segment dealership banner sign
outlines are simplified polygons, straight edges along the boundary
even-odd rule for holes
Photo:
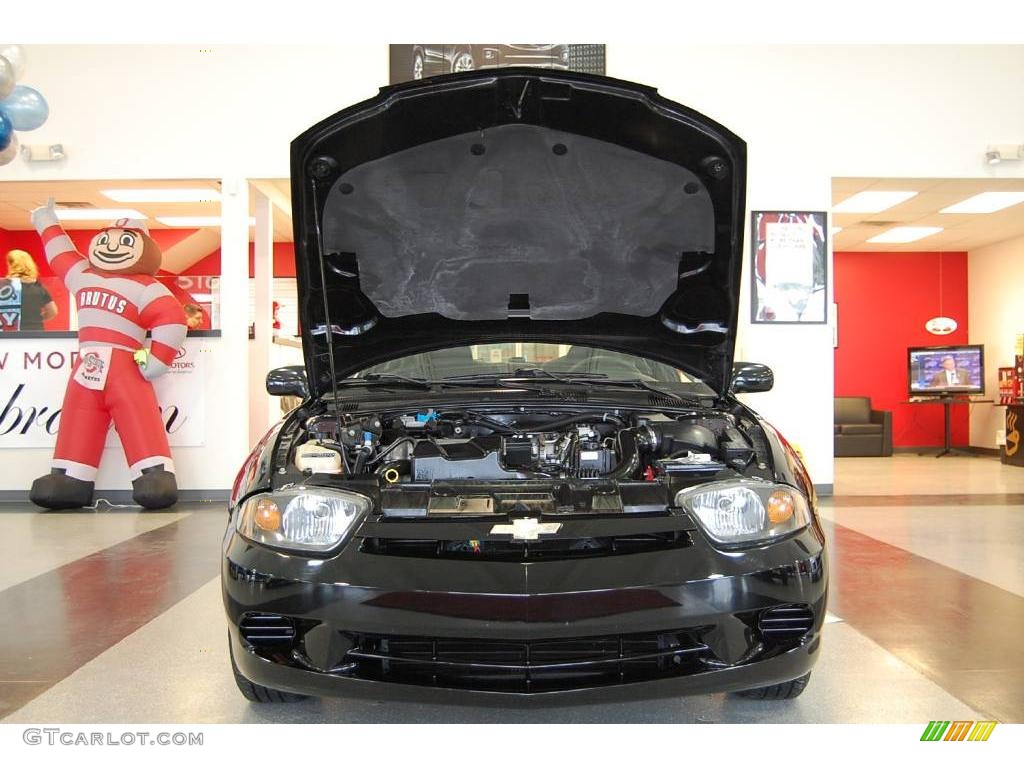
[[[78,360],[77,338],[54,339],[5,339],[0,351],[0,449],[51,447],[55,445],[65,388],[74,364]],[[157,379],[154,384],[170,446],[199,446],[205,444],[205,409],[204,362],[205,352],[201,348],[202,339],[186,339],[168,373]],[[107,447],[118,447],[119,441],[112,425],[106,441]]]

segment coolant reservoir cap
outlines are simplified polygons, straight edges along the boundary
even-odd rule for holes
[[[340,453],[335,449],[325,446],[314,440],[310,440],[298,447],[295,456],[295,465],[301,472],[318,473],[340,473],[342,469],[342,461]]]

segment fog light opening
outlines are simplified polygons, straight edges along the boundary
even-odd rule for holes
[[[809,605],[796,604],[779,606],[762,611],[758,619],[758,630],[766,641],[785,641],[802,639],[811,629],[814,622],[814,614]]]

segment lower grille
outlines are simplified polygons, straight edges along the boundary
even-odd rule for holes
[[[811,630],[814,620],[814,613],[808,605],[788,605],[769,609],[760,614],[758,621],[758,628],[764,638],[768,640],[787,640],[800,638]]]
[[[528,562],[632,554],[688,547],[692,545],[692,539],[686,531],[666,531],[662,532],[612,536],[566,539],[541,539],[529,542],[420,539],[369,537],[362,540],[361,551],[369,554],[442,559]]]
[[[351,675],[364,679],[419,685],[474,690],[531,693],[630,683],[685,675],[705,669],[702,660],[710,657],[709,647],[699,641],[693,631],[682,630],[657,633],[527,641],[513,641],[350,634],[354,647],[344,656]]]
[[[296,636],[296,627],[290,618],[276,614],[258,613],[248,613],[243,616],[239,624],[240,633],[244,640],[254,647],[286,646],[294,643]]]

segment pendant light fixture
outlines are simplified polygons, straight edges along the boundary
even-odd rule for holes
[[[939,256],[939,315],[926,321],[925,328],[928,332],[934,335],[941,336],[948,335],[954,332],[958,328],[958,324],[956,320],[950,317],[945,316],[943,310],[943,257],[944,253],[940,251]]]

